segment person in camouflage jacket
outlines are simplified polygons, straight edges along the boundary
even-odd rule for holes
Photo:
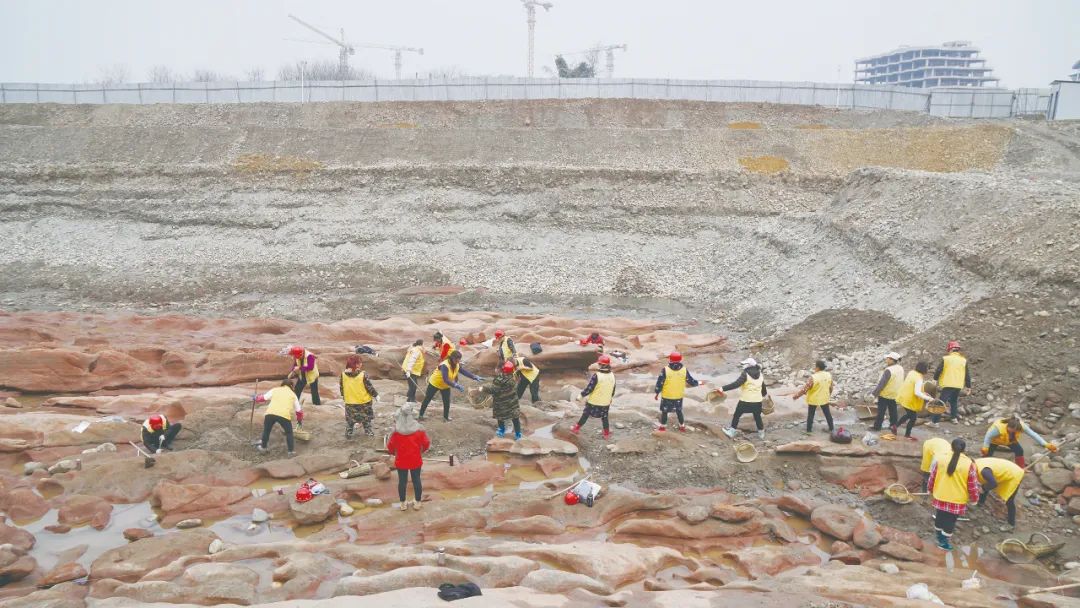
[[[492,395],[493,416],[498,422],[497,437],[504,437],[506,420],[512,420],[515,440],[522,438],[520,418],[519,401],[514,380],[515,367],[513,361],[507,359],[504,363],[500,373],[496,375],[491,383],[481,387],[484,392]]]

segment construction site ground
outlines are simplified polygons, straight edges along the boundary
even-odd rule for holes
[[[0,105],[0,332],[0,510],[0,606],[116,607],[148,603],[265,605],[303,601],[331,608],[355,595],[385,606],[434,604],[438,583],[475,581],[485,593],[462,606],[916,606],[907,591],[921,581],[948,606],[1072,606],[1080,592],[1023,594],[1080,579],[1080,252],[1080,125],[1029,120],[952,121],[917,114],[769,105],[625,100],[539,100],[530,102],[108,106]],[[490,408],[474,392],[454,395],[453,422],[443,423],[437,398],[424,424],[431,439],[424,510],[399,513],[391,459],[379,451],[407,388],[398,368],[405,347],[438,331],[466,341],[465,366],[490,378],[497,360],[484,341],[503,328],[521,347],[540,342],[541,402],[522,401],[526,440],[495,442]],[[964,437],[974,458],[989,422],[1014,412],[1063,448],[1024,476],[1016,530],[1006,530],[1002,508],[992,501],[960,522],[951,553],[935,547],[927,497],[896,505],[881,494],[893,482],[920,491],[919,450],[928,437]],[[935,364],[949,340],[960,340],[972,370],[973,393],[961,397],[963,421],[915,427],[915,441],[868,436],[874,386],[888,351]],[[324,405],[304,407],[314,437],[289,461],[277,430],[265,455],[250,446],[264,415],[249,399],[281,379],[291,362],[276,353],[288,344],[303,344],[319,355]],[[737,376],[739,360],[757,357],[777,404],[762,441],[745,415],[739,437],[758,448],[756,461],[741,464],[725,434],[735,402],[709,392]],[[595,330],[629,358],[617,361],[611,439],[601,438],[599,419],[572,435],[595,350],[577,342]],[[337,375],[356,344],[379,351],[363,360],[380,393],[373,437],[345,438]],[[790,399],[818,358],[826,361],[837,383],[834,416],[855,438],[848,447],[830,442],[820,413],[813,433],[804,435],[805,401]],[[656,376],[675,348],[705,386],[686,393],[687,432],[657,431]],[[187,429],[150,470],[131,447],[143,418],[162,411]],[[995,547],[1036,533],[1063,546],[1028,565],[1010,564]],[[586,474],[606,490],[592,509],[548,498]],[[334,499],[318,514],[289,498],[308,476],[327,483]],[[376,465],[374,474],[343,481],[336,474],[354,461]],[[984,582],[977,590],[961,586],[977,569]],[[255,508],[271,514],[269,523],[252,523]],[[1044,451],[1025,439],[1028,461]]]

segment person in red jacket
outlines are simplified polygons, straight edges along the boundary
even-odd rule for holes
[[[422,454],[430,448],[430,440],[415,418],[412,405],[407,403],[396,413],[395,431],[389,438],[386,445],[387,452],[395,456],[395,466],[398,477],[398,490],[401,511],[406,511],[410,505],[405,498],[408,480],[411,476],[415,499],[412,503],[413,510],[420,510],[422,498],[421,470],[423,463]]]

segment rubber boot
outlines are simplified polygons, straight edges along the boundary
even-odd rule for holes
[[[731,439],[735,437],[736,433],[735,429],[730,427],[726,427],[722,429],[722,431],[725,435]]]
[[[522,438],[522,434],[519,430],[519,432],[515,432],[514,439],[515,437],[515,441],[523,439]]]
[[[683,433],[686,433],[688,430],[686,425],[684,424],[683,424],[679,426],[679,431]]]
[[[759,438],[762,440],[766,439],[765,438],[765,430],[759,430],[758,433]]]
[[[570,429],[571,433],[575,434],[575,435],[579,434],[581,426],[575,423]]]
[[[666,426],[664,425],[660,425],[657,430],[657,431],[664,432],[666,431]]]
[[[603,437],[605,440],[609,440],[611,438],[612,434],[609,430],[604,430],[603,433]]]
[[[496,435],[499,438],[504,438],[506,433],[505,428],[501,427],[500,426],[497,430]]]
[[[938,546],[943,549],[947,551],[952,551],[953,547],[951,544],[948,536],[941,532],[939,532],[939,539]]]
[[[1025,456],[1017,456],[1015,459],[1015,464],[1021,468],[1025,468],[1026,464],[1026,460]]]

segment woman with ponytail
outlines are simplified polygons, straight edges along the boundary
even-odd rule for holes
[[[950,539],[954,531],[958,518],[966,514],[967,504],[977,502],[979,498],[978,478],[973,461],[963,453],[967,443],[961,438],[955,438],[951,444],[951,452],[939,456],[931,466],[928,483],[933,498],[932,505],[936,511],[934,523],[939,547],[948,551],[952,550]]]

